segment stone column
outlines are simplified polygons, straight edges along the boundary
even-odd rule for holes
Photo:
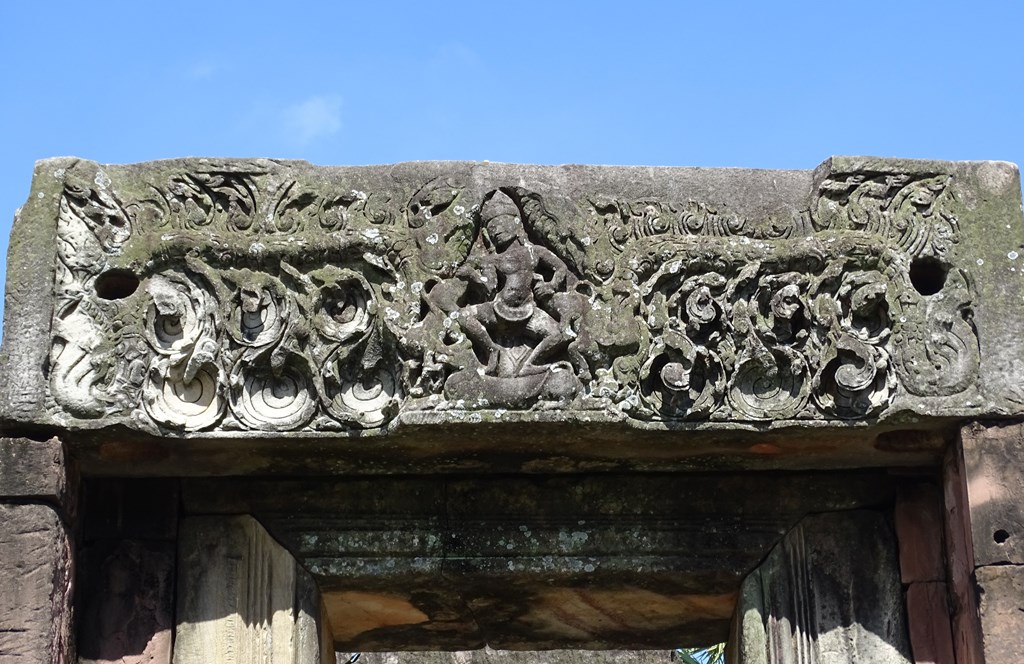
[[[248,516],[231,517],[201,516],[182,519],[179,544],[177,623],[173,662],[177,664],[334,664],[333,639],[325,622],[320,619],[321,601],[315,582],[286,549],[276,542],[256,520]]]
[[[729,652],[731,664],[790,664],[798,662],[818,662],[822,664],[912,664],[893,534],[885,517],[877,512],[853,511],[805,517],[769,554],[763,563],[743,581]]]
[[[75,473],[70,472],[63,445],[55,438],[42,442],[21,438],[0,438],[0,664],[72,664],[75,660],[72,620],[72,605],[74,572],[71,527],[74,518],[77,487]]]
[[[950,451],[945,467],[945,489],[949,569],[953,603],[954,639],[958,664],[1019,664],[1024,652],[1024,500],[1024,423],[974,423],[963,428],[959,440]]]

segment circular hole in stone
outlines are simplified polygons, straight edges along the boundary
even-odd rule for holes
[[[140,283],[139,278],[128,270],[112,269],[100,274],[97,278],[94,286],[97,296],[106,300],[117,300],[125,298],[133,294],[137,289]]]
[[[1000,529],[993,532],[993,539],[996,543],[1001,544],[1005,543],[1009,538],[1009,534],[1006,530]]]
[[[920,257],[913,260],[910,267],[910,279],[913,286],[921,295],[927,296],[936,294],[942,289],[945,283],[948,271],[948,267],[933,257]]]

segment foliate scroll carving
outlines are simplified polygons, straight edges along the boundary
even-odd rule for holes
[[[973,324],[972,296],[968,273],[962,269],[953,268],[945,275],[942,289],[928,297],[907,296],[904,301],[904,314],[899,318],[893,338],[893,343],[907,349],[898,356],[899,375],[908,392],[919,395],[956,394],[971,386],[977,377],[979,358],[977,339]]]
[[[140,380],[138,340],[119,320],[121,312],[118,303],[94,296],[98,278],[132,234],[131,222],[121,202],[108,190],[106,177],[100,170],[92,182],[76,177],[67,178],[57,214],[57,255],[54,294],[53,338],[48,367],[50,392],[57,404],[75,417],[93,419],[119,410],[134,401]],[[121,351],[120,360],[113,352]]]
[[[889,404],[896,385],[896,378],[887,348],[892,324],[886,297],[891,287],[880,272],[855,270],[841,273],[838,263],[815,280],[815,289],[818,295],[814,304],[814,345],[818,350],[818,369],[814,376],[813,386],[818,404],[825,411],[841,417],[857,417],[876,414]]]
[[[162,171],[124,195],[105,178],[67,178],[58,214],[58,260],[49,388],[56,407],[71,418],[119,418],[137,427],[165,432],[348,431],[388,428],[402,412],[487,412],[496,417],[509,410],[563,410],[643,423],[858,419],[883,417],[907,398],[954,396],[972,388],[979,367],[970,273],[958,255],[960,236],[947,173],[834,172],[820,182],[806,207],[750,219],[722,203],[688,199],[614,197],[602,192],[569,201],[513,182],[484,187],[453,173],[400,184],[340,179],[317,182],[268,163],[232,169],[207,163],[203,168]],[[102,298],[96,282],[121,272],[142,282],[133,292]]]
[[[463,186],[447,178],[435,178],[425,184],[413,194],[405,207],[405,214],[410,240],[404,247],[404,260],[411,262],[410,271],[415,272],[421,269],[432,275],[443,278],[450,278],[466,258],[476,235],[475,214],[480,207],[467,208],[466,204],[458,204]]]
[[[930,255],[943,259],[952,252],[955,244],[959,241],[958,219],[945,207],[951,177],[945,174],[913,176],[901,173],[872,173],[856,172],[825,179],[820,185],[813,206],[815,228],[832,230],[841,229],[858,231],[882,237],[891,242],[911,256]]]
[[[214,172],[190,174],[172,179],[166,193],[166,199],[171,213],[180,227],[191,229],[197,229],[213,226],[225,226],[233,230],[244,231],[252,227],[256,208],[255,194],[251,180],[244,174]]]
[[[187,279],[169,279],[158,276],[149,281],[148,289],[151,301],[146,317],[146,333],[154,353],[149,369],[143,399],[148,414],[157,422],[186,430],[198,430],[211,426],[220,419],[226,402],[223,393],[222,370],[217,363],[218,350],[214,304],[206,292]]]
[[[158,425],[187,431],[202,430],[214,425],[227,429],[285,431],[306,428],[319,414],[318,429],[381,426],[393,416],[397,382],[378,366],[393,362],[376,348],[372,338],[379,333],[374,292],[365,278],[355,271],[329,267],[306,271],[282,262],[274,273],[243,268],[217,270],[192,258],[184,259],[186,270],[170,279],[156,275],[148,284],[150,304],[146,320],[148,337],[154,353],[144,397],[147,413]]]
[[[822,254],[813,244],[806,254],[794,256],[788,266],[804,264],[800,272],[757,260],[717,273],[688,274],[676,258],[656,270],[645,286],[645,309],[653,338],[641,375],[645,405],[658,417],[699,419],[726,416],[757,420],[811,417],[818,413],[844,418],[876,414],[889,403],[896,377],[886,347],[891,325],[886,301],[887,285],[880,272],[859,271],[837,252]]]
[[[809,327],[805,315],[808,300],[807,277],[800,272],[762,273],[762,264],[754,262],[739,272],[732,285],[732,324],[739,346],[735,370],[730,382],[729,397],[732,408],[754,419],[770,419],[774,413],[781,419],[790,419],[799,414],[809,397],[809,365],[805,350]]]
[[[951,211],[950,175],[858,172],[838,174],[823,181],[813,204],[815,227],[825,229],[848,229],[882,237],[897,248],[905,262],[899,266],[914,282],[900,291],[899,303],[902,314],[895,323],[893,341],[906,350],[897,359],[901,381],[910,393],[923,396],[959,393],[975,380],[979,360],[976,335],[973,328],[970,278],[964,268],[955,266],[960,238],[959,221]]]

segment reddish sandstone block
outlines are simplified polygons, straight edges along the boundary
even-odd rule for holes
[[[71,626],[72,567],[72,548],[65,525],[53,508],[43,505],[0,505],[0,664],[70,664],[74,662]]]
[[[939,489],[933,485],[919,484],[904,488],[898,497],[894,514],[899,550],[901,578],[903,584],[945,580],[942,499]]]
[[[74,482],[70,480],[63,447],[57,437],[44,441],[37,441],[24,438],[6,438],[0,438],[0,499],[35,499],[64,505],[77,489]]]
[[[912,583],[907,590],[906,596],[908,625],[915,664],[956,664],[954,654],[946,584],[942,582]]]
[[[948,452],[944,466],[944,496],[948,578],[953,624],[954,647],[958,664],[983,664],[983,654],[973,574],[974,562],[971,532],[971,513],[968,495],[962,443],[958,440]]]

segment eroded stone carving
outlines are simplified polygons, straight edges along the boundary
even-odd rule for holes
[[[706,201],[614,198],[603,192],[565,201],[511,182],[483,189],[453,173],[378,190],[354,179],[317,185],[283,168],[227,165],[176,169],[121,191],[100,171],[91,181],[68,172],[58,218],[58,260],[49,388],[58,411],[72,418],[114,417],[145,429],[177,431],[341,431],[387,427],[402,411],[569,410],[641,423],[855,419],[882,417],[900,398],[953,396],[972,387],[979,361],[970,272],[958,259],[959,223],[949,204],[950,173],[833,172],[819,182],[806,207],[753,219]],[[142,282],[134,293],[105,297],[96,284],[119,275]]]
[[[542,400],[568,403],[582,387],[576,375],[584,379],[591,377],[586,362],[577,349],[578,325],[584,304],[565,263],[552,251],[531,241],[524,230],[522,209],[506,193],[497,190],[483,204],[481,214],[483,232],[474,251],[458,269],[454,279],[435,285],[423,298],[444,317],[448,327],[455,323],[472,345],[475,358],[466,355],[468,363],[446,379],[444,393],[449,400],[485,400],[487,405],[497,407],[521,407]]]
[[[98,277],[131,234],[131,225],[122,206],[107,189],[109,181],[99,172],[92,183],[73,177],[67,179],[59,205],[57,221],[57,256],[54,295],[53,340],[48,367],[50,391],[57,403],[75,417],[92,419],[122,409],[135,399],[130,395],[138,380],[138,345],[122,328],[106,327],[103,322],[117,317],[119,304],[92,296]],[[124,353],[117,357],[115,349]]]

